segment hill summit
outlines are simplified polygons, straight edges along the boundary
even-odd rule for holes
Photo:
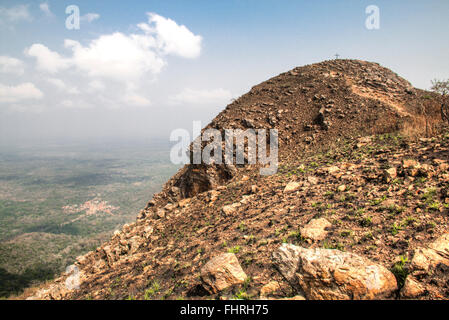
[[[277,129],[279,133],[279,166],[277,174],[261,177],[258,164],[229,165],[225,164],[187,165],[171,178],[139,214],[136,222],[125,226],[96,250],[78,258],[70,272],[32,293],[32,299],[171,299],[184,298],[313,299],[448,298],[449,239],[448,232],[449,180],[448,147],[449,135],[445,135],[439,111],[440,97],[433,93],[414,88],[410,83],[379,64],[356,60],[333,60],[293,69],[253,87],[249,92],[230,104],[203,129]],[[71,281],[79,282],[75,287],[66,285]]]

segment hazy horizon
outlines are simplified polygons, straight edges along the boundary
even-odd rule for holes
[[[410,1],[406,3],[386,1],[317,2],[299,1],[229,1],[225,3],[205,1],[190,3],[179,1],[145,3],[141,2],[126,3],[118,1],[17,1],[5,0],[0,6],[1,41],[0,46],[0,145],[81,141],[138,140],[165,139],[169,144],[169,134],[173,129],[184,128],[190,131],[193,120],[201,120],[204,126],[235,98],[247,92],[252,86],[295,67],[331,59],[338,53],[341,58],[359,59],[377,62],[399,74],[418,88],[428,89],[433,78],[447,78],[449,73],[449,44],[444,41],[449,24],[444,14],[449,10],[448,1]],[[68,5],[76,5],[80,11],[80,28],[71,30],[66,27]],[[366,29],[367,9],[371,4],[379,7],[380,29]]]

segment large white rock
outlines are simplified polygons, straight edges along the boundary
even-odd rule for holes
[[[273,261],[275,265],[281,273],[292,285],[300,288],[305,294],[307,299],[318,300],[374,299],[389,298],[397,288],[397,283],[394,275],[384,267],[356,254],[327,249],[307,249],[288,244],[283,244],[273,255]]]

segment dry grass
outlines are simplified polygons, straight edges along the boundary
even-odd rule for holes
[[[427,117],[424,115],[419,116],[415,116],[404,122],[404,123],[400,131],[402,135],[410,139],[415,140],[419,138],[425,137],[427,138],[435,135],[438,130],[437,129],[442,120],[434,118]]]

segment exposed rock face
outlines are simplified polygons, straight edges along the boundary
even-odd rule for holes
[[[218,186],[222,185],[227,181],[232,178],[235,173],[235,167],[231,165],[222,165],[224,166],[212,165],[209,166],[201,165],[196,166],[192,165],[190,166],[186,166],[180,173],[174,185],[179,189],[179,194],[175,195],[181,198],[188,198],[200,193],[216,188]]]
[[[312,300],[345,299],[372,299],[391,298],[394,291],[397,290],[397,284],[394,275],[384,267],[358,255],[329,249],[306,249],[291,245],[283,244],[273,255],[273,259],[276,266],[286,279],[303,290],[307,298]]]
[[[217,293],[234,285],[243,283],[247,277],[247,276],[241,267],[235,254],[231,253],[226,253],[214,258],[201,268],[201,277],[207,289],[213,293]]]
[[[306,225],[301,229],[301,236],[307,239],[311,239],[312,240],[317,241],[325,239],[325,238],[328,233],[325,228],[328,228],[332,225],[329,221],[324,218],[319,218],[321,219],[314,219],[312,220]]]

